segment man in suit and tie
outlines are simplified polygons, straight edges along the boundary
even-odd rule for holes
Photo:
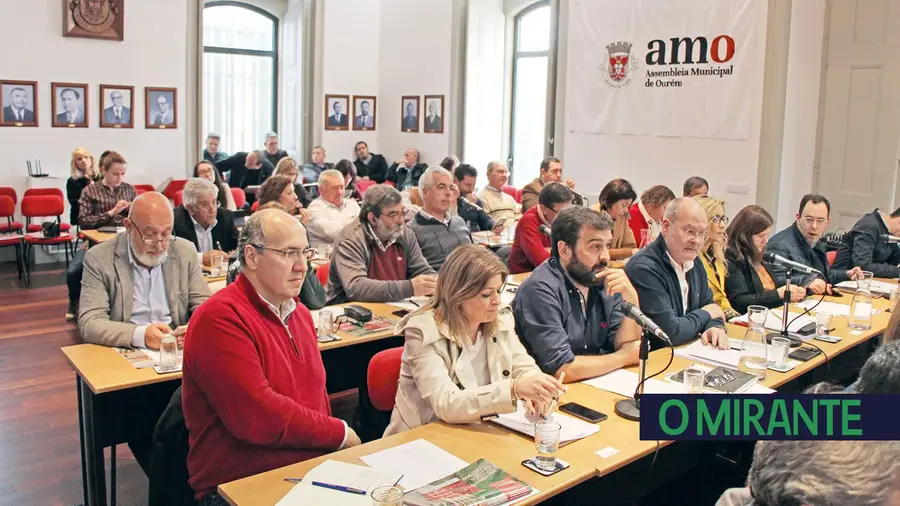
[[[428,115],[426,118],[425,131],[442,131],[442,117],[436,114],[436,103],[437,102],[433,101],[428,104]]]
[[[164,93],[157,98],[158,113],[154,116],[153,125],[169,125],[173,123],[174,119],[167,96]]]
[[[11,104],[3,109],[3,122],[32,123],[35,121],[34,112],[26,108],[28,96],[26,89],[21,87],[15,87],[10,92],[9,96]]]
[[[63,110],[63,112],[56,115],[56,122],[67,124],[85,124],[85,119],[83,110],[80,106],[81,94],[76,90],[72,88],[64,88],[60,93],[60,100]]]
[[[364,100],[360,102],[360,108],[361,114],[355,118],[355,128],[374,128],[374,118],[369,114],[370,108],[369,100]]]
[[[110,94],[109,97],[112,102],[112,106],[104,109],[104,123],[126,125],[131,123],[130,108],[124,106],[124,100],[122,92],[114,89]]]
[[[402,124],[402,130],[418,130],[418,120],[415,114],[415,107],[412,101],[406,104],[406,114],[403,119]]]
[[[211,253],[216,251],[223,252],[230,252],[237,249],[238,239],[238,232],[235,226],[232,212],[218,206],[218,196],[219,188],[207,179],[193,178],[186,183],[183,192],[184,201],[183,206],[177,207],[174,211],[174,222],[173,235],[186,239],[193,243],[198,253],[203,253],[203,265],[209,265]]]
[[[336,100],[333,104],[332,108],[334,112],[328,119],[328,126],[335,127],[347,127],[347,117],[342,111],[342,105],[340,100]]]

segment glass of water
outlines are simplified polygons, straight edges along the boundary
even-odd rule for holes
[[[697,367],[689,367],[684,370],[683,377],[683,382],[686,393],[695,394],[703,393],[704,383],[706,373],[704,370]]]
[[[539,469],[546,471],[552,471],[556,469],[556,459],[555,454],[558,449],[561,433],[561,425],[555,421],[544,420],[536,423],[534,427],[535,433],[535,442],[537,453],[534,462]]]
[[[397,486],[382,486],[374,489],[370,494],[373,506],[402,506],[404,490]]]
[[[336,321],[336,319],[332,311],[328,310],[321,310],[319,313],[319,319],[317,331],[317,337],[328,337],[337,332],[339,326]]]
[[[227,268],[227,266],[224,253],[216,251],[210,253],[210,273],[211,277],[217,277],[224,276]]]
[[[160,342],[160,366],[161,370],[172,371],[178,368],[178,354],[177,341],[175,337],[171,335],[165,335]]]
[[[825,312],[817,312],[816,317],[816,336],[821,337],[828,336],[832,327],[833,315],[829,313]]]
[[[771,342],[771,361],[773,366],[780,368],[786,367],[791,343],[789,339],[782,337],[774,337]]]

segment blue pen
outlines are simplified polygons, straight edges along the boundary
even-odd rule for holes
[[[354,494],[363,495],[367,494],[366,490],[359,489],[345,486],[330,484],[322,482],[313,481],[310,483],[314,486],[345,492]]]

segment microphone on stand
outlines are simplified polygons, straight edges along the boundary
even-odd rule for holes
[[[793,261],[784,257],[771,252],[765,252],[763,255],[763,260],[770,263],[775,263],[806,274],[819,274],[824,277],[823,273],[816,269],[807,265]],[[900,238],[897,238],[899,243],[900,242]]]
[[[640,311],[640,309],[627,301],[623,301],[622,308],[625,315],[640,325],[641,327],[655,336],[667,342],[671,342],[670,339],[660,327],[648,317]]]
[[[548,237],[551,237],[551,228],[545,224],[541,224],[540,226],[539,224],[539,230]]]
[[[633,397],[616,402],[615,411],[617,415],[631,421],[640,421],[640,400],[644,392],[644,384],[647,378],[646,367],[649,354],[649,336],[654,335],[665,341],[671,350],[674,358],[674,346],[668,336],[651,320],[632,304],[623,300],[623,310],[627,316],[635,321],[643,328],[641,333],[639,357],[640,363],[639,383]]]
[[[895,244],[900,243],[900,237],[889,234],[882,234],[879,238],[889,244]]]

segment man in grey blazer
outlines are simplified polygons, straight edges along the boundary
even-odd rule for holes
[[[85,256],[83,277],[78,320],[80,333],[84,342],[117,347],[142,347],[157,349],[163,336],[171,333],[182,341],[191,313],[211,295],[203,276],[196,249],[190,241],[172,237],[173,223],[173,212],[167,198],[158,192],[148,192],[137,197],[132,204],[129,215],[123,223],[127,230],[113,239],[90,249]]]

